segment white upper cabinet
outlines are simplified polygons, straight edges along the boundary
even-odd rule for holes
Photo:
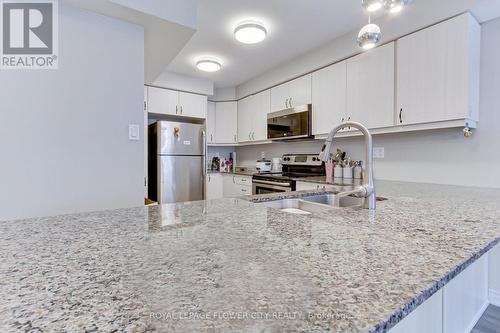
[[[201,118],[206,118],[207,106],[207,97],[202,95],[180,92],[168,89],[152,87],[148,87],[148,112],[157,114],[161,114],[183,116]]]
[[[312,75],[308,74],[291,81],[288,83],[290,88],[290,95],[289,106],[294,107],[312,103],[311,102],[311,87]]]
[[[148,87],[148,112],[152,113],[161,114],[165,114],[174,115],[178,114],[178,99],[179,93],[176,91],[165,89],[152,87]]]
[[[180,115],[184,116],[200,118],[206,118],[207,106],[207,96],[201,95],[182,92],[179,92],[179,109]]]
[[[330,66],[315,72],[312,75],[312,130],[314,135],[326,134],[335,126],[347,118],[346,113],[346,62],[345,61]]]
[[[270,111],[270,102],[271,104],[270,89],[254,95],[255,112],[252,118],[252,128],[253,132],[252,137],[253,141],[258,141],[267,140],[267,116]]]
[[[214,102],[208,102],[207,108],[206,129],[206,139],[208,144],[215,143],[216,137],[216,106]]]
[[[250,96],[238,101],[238,142],[262,141],[267,139],[267,114],[269,113],[271,100],[270,93],[271,95],[270,89],[254,95]]]
[[[477,120],[478,116],[480,33],[480,26],[470,14],[467,13],[402,38],[397,43],[397,84],[396,123],[401,125],[463,119]]]
[[[216,136],[216,143],[221,143],[225,144],[232,143],[237,143],[237,128],[238,124],[237,117],[237,102],[217,102],[216,105],[215,130]]]
[[[394,77],[395,63],[394,59],[395,55],[394,43],[389,43],[356,56],[347,60],[347,120],[357,121],[363,124],[370,129],[394,126],[394,90],[395,86]]]
[[[301,105],[310,104],[311,102],[311,79],[312,75],[308,74],[270,89],[270,93],[271,103],[270,101],[271,108],[271,112],[277,111]]]
[[[289,85],[290,84],[287,83],[280,85],[270,89],[271,99],[271,110],[272,112],[281,110],[286,109],[290,107],[288,103],[290,97],[289,90]]]
[[[238,142],[248,142],[253,140],[251,136],[252,132],[252,101],[253,95],[242,99],[237,102],[237,114],[238,112],[237,122],[238,126],[237,127]]]

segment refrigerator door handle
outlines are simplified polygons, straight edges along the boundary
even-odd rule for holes
[[[203,170],[203,174],[205,177],[206,173],[207,166],[206,163],[206,148],[207,144],[206,139],[206,133],[203,129],[202,133],[203,157],[203,164],[204,162]]]
[[[206,189],[206,181],[207,167],[206,152],[207,148],[206,135],[206,131],[202,129],[202,141],[203,149],[202,168],[202,196],[204,200],[207,198]]]

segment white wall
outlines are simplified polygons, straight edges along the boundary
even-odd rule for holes
[[[51,71],[1,71],[0,76],[0,169],[0,220],[142,205],[143,196],[143,134],[141,129],[141,141],[128,141],[128,124],[139,124],[142,130],[143,118],[144,49],[143,28],[68,6],[60,3],[59,34],[59,69]]]
[[[482,31],[480,99],[480,121],[478,127],[471,138],[464,138],[460,129],[453,129],[399,134],[379,135],[374,137],[375,147],[385,147],[385,158],[375,160],[375,176],[379,179],[490,187],[500,188],[500,150],[499,146],[500,120],[500,55],[500,18],[483,24]],[[259,158],[261,151],[267,151],[269,157],[278,156],[287,152],[318,152],[321,147],[321,142],[315,143],[297,143],[248,147],[241,147],[237,148],[240,164],[249,164]],[[354,158],[363,159],[362,138],[339,138],[338,142],[340,147],[351,153]]]

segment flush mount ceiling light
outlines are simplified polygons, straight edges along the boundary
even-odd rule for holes
[[[221,64],[218,60],[211,58],[203,58],[205,59],[201,59],[196,62],[196,66],[199,70],[207,72],[215,72],[220,70],[222,66]]]
[[[362,6],[367,10],[370,12],[374,12],[379,10],[383,7],[384,3],[384,0],[362,0]]]
[[[384,5],[384,7],[392,13],[394,14],[400,12],[403,8],[409,1],[410,0],[385,0]]]
[[[358,35],[357,41],[359,46],[365,50],[371,49],[375,47],[377,43],[381,40],[381,29],[375,24],[371,24],[369,21],[369,24],[365,25],[360,31]]]
[[[254,21],[244,21],[237,26],[234,31],[234,35],[237,40],[242,43],[249,44],[253,44],[258,43],[262,41],[266,38],[267,34],[267,30],[260,22]]]

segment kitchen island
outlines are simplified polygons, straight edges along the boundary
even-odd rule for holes
[[[373,211],[354,208],[334,209],[309,215],[293,215],[257,203],[285,195],[279,194],[250,197],[246,199],[222,199],[78,214],[25,220],[0,222],[0,332],[33,331],[222,332],[386,332],[443,288],[458,275],[486,255],[498,243],[500,235],[500,190],[380,181],[377,185],[378,195],[388,198]],[[291,193],[296,197],[306,193]]]

